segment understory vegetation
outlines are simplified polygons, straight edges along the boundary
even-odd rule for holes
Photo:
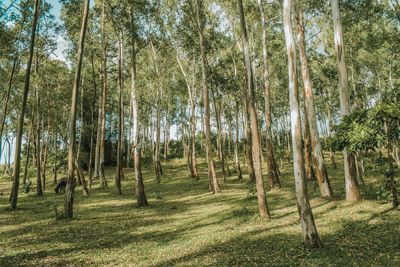
[[[363,201],[353,204],[344,202],[343,173],[341,168],[335,169],[329,164],[329,172],[336,198],[331,202],[320,198],[318,186],[313,182],[309,183],[309,192],[314,215],[323,246],[320,250],[307,249],[303,246],[299,227],[291,166],[285,163],[282,169],[282,189],[267,192],[272,219],[268,221],[260,219],[257,210],[257,199],[249,190],[246,177],[242,182],[232,175],[225,183],[220,183],[224,193],[217,195],[207,192],[207,166],[204,160],[200,160],[200,181],[193,181],[188,175],[184,160],[173,160],[165,164],[165,179],[159,184],[154,180],[155,174],[150,165],[143,169],[148,195],[149,207],[138,208],[132,196],[134,180],[132,169],[125,169],[125,178],[122,182],[123,195],[115,195],[114,190],[100,190],[97,183],[93,185],[90,197],[83,197],[80,186],[76,191],[76,218],[68,223],[55,217],[54,209],[62,210],[63,196],[54,194],[53,187],[49,187],[43,198],[37,198],[34,193],[22,194],[20,200],[20,208],[14,212],[0,213],[0,246],[2,250],[0,257],[0,266],[39,266],[43,265],[60,266],[71,265],[75,266],[100,265],[160,266],[183,265],[222,266],[327,265],[398,266],[400,262],[400,213],[398,209],[393,209],[388,201],[379,199],[379,190],[384,180],[380,172],[374,170],[374,162],[367,162],[368,179],[363,191]],[[11,184],[8,177],[2,177],[0,185],[0,209],[4,210],[8,204],[8,195]],[[107,168],[107,176],[114,172]]]

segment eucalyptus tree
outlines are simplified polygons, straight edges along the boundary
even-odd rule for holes
[[[252,148],[253,161],[248,164],[253,164],[255,172],[256,184],[257,191],[258,197],[258,202],[259,212],[261,217],[269,218],[270,216],[268,208],[262,173],[261,151],[260,146],[260,139],[258,127],[257,114],[254,101],[255,93],[253,72],[251,63],[248,40],[247,31],[244,13],[243,8],[242,0],[238,0],[238,6],[241,29],[242,35],[243,51],[243,55],[245,66],[245,70],[247,78],[246,82],[247,88],[247,92],[246,96],[247,106],[251,128]]]
[[[161,100],[163,96],[163,83],[160,71],[159,70],[159,65],[157,57],[157,52],[152,40],[149,41],[150,45],[151,53],[155,71],[157,81],[156,88],[156,136],[154,154],[154,164],[157,182],[160,183],[162,174],[162,168],[160,158],[160,147],[161,125]]]
[[[336,52],[338,75],[339,75],[340,109],[342,117],[350,114],[349,93],[348,79],[347,72],[347,67],[345,59],[345,48],[343,38],[342,25],[340,15],[339,3],[338,0],[331,0],[332,15],[334,27],[334,39]],[[346,198],[347,201],[358,201],[361,199],[361,195],[358,182],[356,176],[356,164],[354,156],[350,153],[348,153],[346,148],[343,149],[344,167]]]
[[[206,42],[204,34],[204,30],[206,22],[205,11],[203,0],[196,0],[195,15],[194,19],[195,21],[199,39],[200,52],[202,71],[203,100],[205,115],[204,119],[206,138],[206,151],[208,167],[209,184],[211,188],[214,193],[218,193],[221,191],[218,180],[216,176],[211,137],[210,109],[208,84],[209,80],[209,75],[207,55],[206,47]]]
[[[300,222],[302,230],[303,241],[306,246],[315,247],[320,247],[321,243],[315,224],[309,200],[305,178],[302,145],[301,125],[299,104],[298,97],[298,87],[296,65],[296,50],[293,36],[292,21],[293,0],[284,0],[283,5],[284,29],[286,42],[288,62],[289,92],[291,123],[292,144],[293,152],[293,157],[294,171],[297,205],[300,218]]]
[[[21,112],[18,120],[17,129],[15,150],[14,159],[14,168],[12,189],[10,197],[10,209],[15,210],[17,207],[17,202],[19,186],[20,174],[21,151],[23,130],[26,107],[30,84],[30,80],[32,61],[33,57],[37,25],[38,23],[40,4],[40,0],[35,0],[34,9],[34,13],[32,22],[31,41],[30,39],[29,55],[27,61],[26,71],[24,85],[23,95],[21,108]]]
[[[195,179],[195,180],[199,180],[199,176],[198,172],[196,156],[196,122],[197,124],[196,115],[197,99],[196,76],[196,64],[197,64],[195,55],[192,60],[187,60],[192,63],[189,65],[189,69],[183,65],[181,58],[180,60],[181,55],[177,49],[177,56],[176,54],[177,61],[185,81],[187,89],[190,104],[191,112],[190,120],[191,126],[191,130],[190,137],[191,135],[190,150],[190,169],[191,177]]]
[[[280,187],[279,174],[274,154],[271,133],[271,98],[270,96],[271,86],[268,62],[267,43],[267,30],[265,13],[263,4],[263,0],[257,0],[257,3],[261,17],[262,39],[262,51],[263,73],[264,91],[265,113],[266,135],[267,157],[268,170],[270,182],[272,188],[276,187]]]
[[[306,47],[304,23],[304,17],[302,8],[299,2],[295,7],[297,31],[297,35],[299,52],[303,82],[305,116],[305,123],[307,123],[306,131],[309,130],[314,166],[315,166],[316,176],[319,184],[321,196],[331,198],[333,194],[330,184],[327,170],[323,156],[322,146],[319,140],[319,135],[316,115],[314,102],[314,98],[306,51]]]
[[[89,0],[85,0],[83,8],[82,16],[82,20],[79,40],[78,47],[77,59],[77,63],[74,82],[72,93],[71,105],[70,114],[69,137],[68,152],[68,176],[66,184],[66,190],[64,200],[64,206],[65,218],[72,219],[73,217],[74,192],[75,186],[75,167],[76,161],[75,157],[76,133],[76,116],[78,92],[79,90],[81,76],[81,72],[83,60],[85,38],[89,12]]]
[[[135,193],[138,206],[148,206],[143,180],[142,169],[142,163],[141,156],[142,158],[143,137],[140,133],[140,127],[143,128],[143,124],[140,119],[139,94],[141,90],[138,88],[137,77],[137,55],[139,50],[140,38],[139,40],[140,32],[140,23],[143,19],[139,11],[146,10],[146,3],[139,4],[131,2],[129,2],[129,16],[128,29],[127,33],[129,40],[131,87],[130,92],[131,115],[132,125],[130,135],[132,146],[136,185],[135,188]]]

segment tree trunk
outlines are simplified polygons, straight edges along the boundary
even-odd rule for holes
[[[191,177],[195,179],[195,180],[199,180],[199,176],[197,168],[196,153],[196,100],[195,77],[195,70],[196,62],[195,58],[193,59],[192,82],[189,81],[189,78],[179,58],[178,51],[177,54],[177,60],[185,80],[187,86],[189,99],[191,110],[191,115],[190,119],[191,127],[191,132],[190,136],[191,140],[191,150],[190,148],[191,157],[190,164],[191,168],[190,173],[191,173]]]
[[[74,191],[75,187],[75,178],[74,176],[76,159],[75,158],[76,132],[76,116],[77,104],[78,92],[80,83],[82,63],[83,62],[84,44],[86,32],[88,18],[89,8],[89,0],[85,0],[82,18],[82,22],[79,40],[76,71],[75,75],[74,84],[72,92],[72,97],[70,113],[69,138],[70,138],[68,146],[68,175],[65,193],[64,204],[65,218],[72,219],[73,217]]]
[[[244,115],[246,118],[244,124],[245,122],[245,131],[246,135],[245,146],[245,162],[247,163],[247,167],[249,176],[249,180],[254,183],[256,180],[255,172],[254,167],[252,163],[253,162],[252,145],[251,127],[250,126],[249,112],[247,112],[248,108],[247,109],[248,103],[249,102],[245,101],[245,110],[243,110]]]
[[[199,39],[201,60],[202,70],[203,98],[203,103],[205,111],[204,122],[205,126],[206,138],[206,153],[207,157],[208,167],[209,182],[214,193],[218,193],[221,191],[216,175],[212,149],[211,134],[210,109],[209,97],[208,84],[208,67],[206,51],[206,45],[204,37],[205,17],[203,13],[204,11],[203,0],[196,0],[196,11],[197,27]]]
[[[57,164],[58,148],[58,135],[56,129],[54,132],[55,136],[54,137],[54,183],[56,186],[57,182],[57,175],[58,169]]]
[[[154,163],[157,183],[160,183],[162,174],[162,168],[160,158],[160,146],[161,124],[161,110],[162,86],[162,82],[159,80],[161,79],[157,61],[156,52],[155,48],[152,41],[150,41],[151,50],[152,50],[153,61],[157,76],[158,82],[157,86],[156,107],[156,134],[154,152]]]
[[[17,56],[14,58],[12,70],[10,78],[8,85],[8,87],[3,103],[3,110],[1,115],[0,124],[0,142],[2,141],[3,131],[7,114],[8,106],[11,93],[11,92],[13,81],[14,76],[17,64]],[[1,158],[1,149],[0,151],[0,160]]]
[[[31,141],[33,133],[33,129],[31,126],[31,129],[28,135],[28,139],[26,155],[26,160],[24,170],[23,184],[26,184],[28,172],[29,161],[30,155]]]
[[[118,196],[122,194],[121,188],[122,170],[122,161],[123,137],[123,98],[123,89],[122,72],[123,44],[122,33],[120,31],[118,41],[118,84],[119,94],[118,115],[119,113],[118,120],[118,133],[117,156],[117,168],[115,178],[115,184]]]
[[[304,125],[303,130],[304,144],[304,156],[305,172],[306,178],[308,181],[312,181],[316,179],[314,169],[312,165],[311,154],[311,144],[310,129],[309,124],[307,118],[307,113],[308,113],[306,108],[304,105]]]
[[[90,145],[89,166],[88,165],[89,171],[89,188],[91,189],[93,181],[93,171],[92,167],[93,163],[93,149],[94,137],[95,121],[94,116],[96,99],[97,89],[96,79],[94,65],[94,56],[92,55],[91,59],[91,63],[93,80],[94,92],[91,111],[91,130]],[[97,146],[96,144],[95,155],[95,173],[98,173],[96,167],[99,165],[98,161],[99,158]]]
[[[321,142],[320,144],[316,115],[310,74],[309,72],[308,61],[306,51],[306,47],[304,29],[304,23],[303,12],[301,9],[297,8],[296,12],[298,36],[298,41],[303,81],[304,90],[305,114],[305,121],[308,122],[313,160],[315,168],[315,173],[319,184],[321,196],[329,198],[333,197],[333,192],[329,180],[326,165],[323,156]]]
[[[334,37],[337,60],[337,64],[339,79],[340,105],[341,115],[344,116],[348,115],[350,113],[349,96],[348,80],[347,73],[347,69],[345,59],[344,45],[342,29],[339,6],[338,0],[331,0],[332,14],[334,26]],[[350,153],[348,153],[346,147],[343,151],[344,165],[345,182],[346,196],[346,200],[353,202],[361,200],[361,195],[358,182],[356,178],[355,161],[354,156]]]
[[[76,158],[75,161],[74,166],[78,175],[80,180],[81,180],[82,184],[83,194],[85,196],[89,196],[89,191],[87,187],[87,183],[85,179],[83,171],[78,161],[80,159]]]
[[[252,151],[253,161],[248,164],[253,164],[255,173],[256,181],[256,185],[258,196],[258,204],[260,216],[265,218],[269,218],[270,216],[268,208],[266,196],[262,174],[262,169],[260,139],[258,128],[257,113],[255,107],[254,99],[255,91],[254,84],[254,80],[251,61],[250,57],[248,39],[242,0],[238,0],[238,4],[241,28],[242,33],[243,49],[243,54],[244,60],[247,79],[247,94],[248,110],[251,128],[252,147]]]
[[[136,46],[135,41],[132,37],[131,42],[131,46],[132,52],[131,57],[131,93],[132,113],[132,117],[133,123],[131,137],[132,142],[133,146],[135,177],[136,182],[135,191],[138,206],[147,206],[148,204],[146,196],[145,191],[142,175],[141,164],[141,141],[139,133],[139,110],[137,98],[136,75]],[[133,9],[132,4],[130,7],[131,27],[132,29],[134,25]]]
[[[80,152],[82,140],[83,129],[84,125],[83,110],[83,105],[84,87],[84,78],[83,76],[81,85],[80,102],[80,122],[79,141],[76,156],[76,161],[78,161],[79,163],[80,157]],[[79,186],[83,185],[83,182],[81,178],[81,175],[78,175],[78,184]]]
[[[100,181],[100,188],[103,189],[108,188],[107,181],[105,175],[105,168],[104,164],[105,156],[105,144],[106,138],[105,134],[106,128],[106,109],[108,89],[107,78],[107,45],[105,33],[106,29],[105,28],[105,4],[106,6],[105,0],[103,0],[102,5],[101,27],[102,39],[102,82],[103,84],[101,102],[101,112],[100,119],[101,123],[100,130],[99,156],[99,161],[98,166]]]
[[[292,4],[292,0],[284,0],[284,24],[288,61],[289,89],[291,120],[291,127],[293,152],[294,172],[296,192],[297,204],[302,230],[303,241],[306,246],[315,247],[321,247],[321,243],[318,235],[309,201],[304,171],[302,147],[301,125],[299,104],[298,97],[298,92],[296,66],[296,51],[293,38],[292,23],[291,16]]]
[[[235,134],[235,146],[234,150],[235,158],[235,165],[238,179],[243,179],[240,165],[239,150],[239,104],[240,103],[236,102],[235,123],[236,121]]]
[[[328,136],[331,137],[332,135],[332,130],[334,127],[334,121],[331,114],[331,110],[329,106],[328,111]],[[334,169],[337,169],[337,166],[332,148],[330,148],[329,151],[329,156],[332,163]],[[328,98],[330,99],[330,97]],[[330,100],[329,101],[330,104]]]
[[[40,140],[41,136],[41,132],[40,101],[40,97],[38,88],[37,87],[35,91],[36,107],[36,136],[35,134],[36,149],[35,154],[36,152],[36,165],[37,163],[36,170],[36,180],[37,184],[36,191],[37,196],[43,196],[42,182],[41,177],[41,144]],[[38,60],[36,55],[36,75],[38,75],[38,71],[37,73],[38,67]]]
[[[15,210],[17,207],[18,192],[19,188],[20,171],[21,151],[23,130],[27,99],[29,91],[30,81],[30,75],[32,63],[36,32],[36,28],[39,17],[40,0],[35,0],[33,21],[32,22],[32,28],[28,61],[27,59],[27,64],[25,77],[24,86],[23,96],[21,108],[21,113],[18,120],[17,129],[15,150],[14,159],[14,166],[13,179],[12,190],[10,196],[10,209]]]
[[[48,117],[47,128],[47,133],[46,138],[44,144],[44,150],[42,164],[42,177],[43,191],[47,190],[46,189],[46,173],[47,169],[48,153],[49,147],[50,129],[50,117]]]
[[[226,182],[226,178],[225,163],[225,158],[223,149],[223,145],[221,127],[221,114],[220,103],[216,103],[218,102],[220,102],[215,99],[214,93],[212,93],[215,111],[216,116],[217,128],[217,148],[219,156],[219,158],[221,162],[221,169],[224,181],[225,182]]]
[[[261,16],[262,34],[262,40],[263,62],[263,78],[264,86],[265,108],[266,134],[267,158],[269,177],[271,188],[281,187],[279,177],[279,173],[277,169],[276,161],[274,156],[273,145],[271,135],[271,119],[270,96],[270,85],[268,64],[267,41],[266,21],[265,16],[262,0],[257,0],[257,2]]]

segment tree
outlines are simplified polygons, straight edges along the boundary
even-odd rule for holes
[[[248,40],[247,31],[244,14],[242,0],[238,0],[238,5],[241,28],[242,33],[243,51],[243,55],[245,66],[245,70],[247,78],[246,82],[247,88],[247,92],[246,97],[248,105],[247,105],[249,116],[250,123],[251,127],[252,149],[252,161],[247,164],[253,164],[255,172],[256,184],[258,199],[258,204],[260,216],[265,218],[269,218],[270,216],[268,208],[262,173],[261,150],[259,133],[258,128],[257,113],[255,108],[254,99],[255,92],[254,89],[254,81],[253,72],[251,64]]]
[[[206,136],[206,152],[208,165],[208,169],[209,183],[211,188],[214,193],[219,193],[221,190],[216,176],[213,155],[211,139],[210,111],[209,97],[208,82],[209,75],[208,74],[208,67],[206,49],[206,42],[204,36],[205,19],[203,14],[204,6],[202,0],[196,0],[196,24],[198,32],[200,49],[202,72],[203,100],[203,103],[205,112],[205,116],[204,120]]]
[[[314,104],[314,98],[309,70],[306,48],[303,12],[300,6],[296,4],[296,16],[298,39],[298,43],[303,81],[305,109],[305,121],[308,125],[310,136],[311,146],[314,165],[315,166],[316,176],[319,184],[321,196],[329,198],[333,196],[332,188],[331,188],[325,163],[322,152],[322,147],[320,143]]]
[[[291,118],[291,123],[292,145],[294,170],[297,204],[302,229],[303,241],[306,246],[315,247],[320,247],[321,243],[318,235],[309,201],[306,182],[305,179],[303,154],[302,149],[301,124],[298,96],[298,87],[296,67],[296,51],[293,38],[292,21],[292,10],[293,4],[292,0],[284,0],[284,27],[288,61],[289,89],[290,110]]]
[[[339,78],[340,107],[340,111],[342,116],[348,115],[350,113],[349,96],[349,90],[347,72],[347,68],[345,58],[345,50],[343,38],[342,25],[340,15],[339,5],[338,0],[331,0],[332,15],[334,27],[334,38],[337,62],[337,66]],[[346,148],[343,149],[345,184],[346,194],[346,201],[357,201],[361,200],[361,195],[358,182],[356,176],[356,164],[354,156],[350,153],[348,153]]]
[[[265,109],[266,135],[267,156],[267,160],[269,176],[270,183],[272,188],[276,187],[280,187],[279,173],[277,167],[276,161],[274,155],[272,140],[271,135],[271,118],[270,95],[271,87],[270,85],[268,64],[267,41],[267,37],[266,20],[262,0],[257,0],[259,11],[261,16],[262,38],[262,48],[263,70],[264,93]]]
[[[74,192],[75,186],[75,163],[76,127],[76,116],[78,93],[80,84],[81,74],[83,59],[85,38],[89,12],[89,0],[85,0],[84,4],[80,34],[77,58],[77,63],[74,82],[72,93],[72,96],[70,112],[69,138],[68,151],[68,176],[66,186],[66,190],[64,199],[64,203],[65,219],[72,219],[73,217]]]
[[[137,98],[138,93],[138,89],[136,85],[136,58],[137,50],[136,46],[135,33],[133,33],[130,40],[131,52],[131,65],[130,69],[131,75],[131,95],[132,121],[133,125],[131,134],[132,146],[134,157],[135,180],[136,180],[135,192],[138,206],[147,206],[148,204],[145,192],[142,174],[141,163],[142,146],[142,142],[140,137],[139,128],[140,123],[139,118],[139,110]],[[135,29],[135,24],[132,3],[129,8],[130,12],[130,28],[133,32]]]
[[[10,197],[10,209],[15,210],[17,207],[17,202],[19,186],[20,173],[21,151],[23,130],[25,113],[30,84],[30,78],[32,62],[33,55],[35,43],[36,31],[39,15],[40,4],[40,0],[35,0],[34,11],[32,26],[31,38],[30,42],[29,55],[27,62],[26,72],[25,76],[23,96],[21,108],[21,112],[18,120],[15,149],[14,160],[14,168],[12,189]]]

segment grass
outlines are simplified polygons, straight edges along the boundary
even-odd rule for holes
[[[149,165],[144,171],[146,191],[150,206],[145,208],[137,208],[133,194],[133,171],[126,168],[122,196],[116,195],[113,185],[113,173],[111,169],[107,169],[109,190],[99,190],[97,180],[89,197],[83,197],[81,187],[76,188],[75,209],[75,219],[70,221],[54,219],[54,206],[61,212],[63,203],[63,196],[54,194],[53,186],[49,184],[44,197],[36,198],[34,187],[30,194],[20,193],[18,211],[6,211],[11,183],[8,177],[0,179],[0,266],[189,266],[280,266],[284,265],[339,266],[400,266],[400,210],[393,210],[388,203],[376,200],[375,192],[382,183],[382,178],[371,170],[363,193],[364,200],[355,204],[345,203],[342,170],[328,168],[336,199],[329,202],[318,197],[320,189],[314,184],[309,182],[309,191],[315,219],[323,245],[322,249],[313,250],[304,248],[302,244],[301,233],[295,201],[293,176],[291,166],[282,166],[282,189],[269,191],[267,195],[272,215],[272,220],[264,221],[257,216],[257,198],[250,195],[246,181],[238,181],[235,176],[229,177],[225,184],[220,179],[222,194],[214,195],[208,191],[206,166],[204,162],[199,163],[201,179],[198,183],[190,180],[184,161],[174,160],[163,165],[164,173],[161,184],[155,184],[153,170]]]

